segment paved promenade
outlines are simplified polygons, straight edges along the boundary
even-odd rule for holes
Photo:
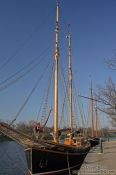
[[[107,141],[103,143],[103,153],[100,153],[100,149],[101,148],[97,147],[90,151],[90,152],[87,156],[78,174],[79,175],[116,175],[116,141],[111,141],[107,142]]]

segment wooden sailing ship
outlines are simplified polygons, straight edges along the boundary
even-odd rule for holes
[[[59,143],[59,137],[58,116],[58,101],[59,97],[58,92],[58,87],[59,55],[59,5],[57,0],[56,13],[56,37],[55,58],[55,77],[54,104],[54,136],[53,134],[54,140],[52,141],[38,140],[34,140],[30,137],[20,132],[19,132],[12,128],[8,125],[4,123],[0,123],[0,129],[2,133],[6,134],[14,140],[20,143],[25,146],[25,151],[28,164],[29,170],[33,175],[53,175],[59,174],[61,175],[72,174],[73,170],[79,170],[86,156],[90,149],[90,145],[88,141],[88,140],[81,136],[80,136],[73,131],[72,110],[72,71],[71,50],[71,36],[70,32],[68,35],[69,53],[69,76],[70,88],[69,92],[70,112],[70,132],[67,136],[64,141],[64,143]]]
[[[93,147],[99,144],[98,131],[98,125],[97,127],[98,122],[97,109],[97,105],[96,108],[96,132],[95,134],[94,123],[94,118],[93,103],[93,99],[92,84],[92,80],[90,83],[90,93],[91,107],[91,138],[90,136],[88,140],[90,141],[91,147]]]
[[[36,145],[34,145],[28,150],[26,152],[28,158],[28,162],[30,167],[30,171],[34,174],[39,174],[43,175],[48,174],[62,174],[71,173],[74,169],[79,170],[90,148],[90,146],[88,142],[84,138],[80,136],[76,137],[73,132],[72,115],[72,77],[71,48],[71,37],[70,33],[68,34],[69,52],[69,72],[70,92],[70,133],[66,139],[65,140],[63,144],[59,144],[58,127],[58,72],[59,52],[59,41],[58,43],[59,35],[59,5],[57,0],[56,15],[56,40],[55,61],[55,88],[54,109],[54,141],[52,142],[46,142],[47,145],[40,147]]]

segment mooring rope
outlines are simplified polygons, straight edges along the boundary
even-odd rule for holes
[[[32,174],[30,170],[28,170],[28,174],[26,175],[32,175]]]
[[[68,151],[67,152],[67,163],[68,167],[69,175],[71,175],[70,166],[69,162]]]

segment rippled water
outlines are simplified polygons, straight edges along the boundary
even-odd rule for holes
[[[4,142],[0,142],[0,175],[27,175],[28,170],[25,154],[22,146],[13,141],[2,141]],[[114,138],[110,138],[110,140],[116,140],[116,137],[112,137]]]
[[[25,154],[22,146],[13,141],[3,141],[5,142],[0,142],[0,175],[27,175],[27,169],[28,171],[27,164]]]

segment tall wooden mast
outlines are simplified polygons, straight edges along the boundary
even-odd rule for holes
[[[93,104],[93,98],[92,85],[92,81],[90,81],[90,88],[91,102],[91,123],[92,131],[92,135],[90,136],[94,137],[94,117]]]
[[[58,44],[59,38],[59,7],[58,0],[57,0],[56,13],[56,39],[55,54],[55,92],[54,96],[55,94],[54,101],[54,142],[57,143],[58,143],[58,70],[59,54],[59,42]]]
[[[96,109],[95,107],[96,115],[96,137],[98,137],[98,117],[97,104],[97,100],[96,103]]]
[[[70,105],[70,124],[71,134],[73,129],[72,115],[72,63],[71,50],[71,34],[70,31],[67,37],[68,39],[69,54],[69,95],[70,99],[69,97]]]

